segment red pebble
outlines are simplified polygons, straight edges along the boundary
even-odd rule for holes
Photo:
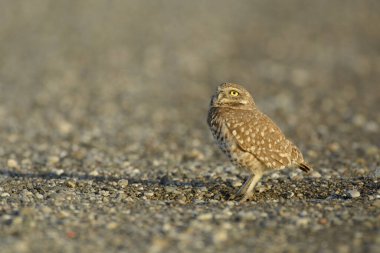
[[[67,237],[71,239],[75,238],[76,237],[76,233],[73,231],[68,231],[66,234]]]

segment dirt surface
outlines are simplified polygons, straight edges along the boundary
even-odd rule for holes
[[[380,1],[303,1],[299,0],[233,1],[35,1],[0,1],[0,252],[343,252],[380,252],[380,28]],[[251,91],[259,108],[271,117],[303,152],[306,159],[315,169],[309,174],[290,169],[266,175],[256,188],[253,201],[241,204],[227,199],[237,190],[248,174],[233,167],[215,145],[206,123],[209,98],[218,84],[226,81],[240,83]]]

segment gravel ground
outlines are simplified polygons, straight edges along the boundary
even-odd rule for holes
[[[0,9],[0,252],[192,252],[380,252],[380,63],[380,1],[303,1],[299,0],[237,1],[64,1],[37,0],[33,1],[1,1]],[[234,168],[214,144],[206,124],[207,107],[214,88],[224,80],[244,84],[253,94],[260,109],[268,114],[301,149],[306,159],[315,169],[310,174],[289,170],[269,174],[258,184],[253,201],[242,204],[227,200],[241,185],[247,174]]]

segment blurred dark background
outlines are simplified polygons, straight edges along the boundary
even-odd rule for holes
[[[379,140],[380,70],[380,1],[304,1],[298,0],[240,1],[60,1],[37,0],[33,1],[0,1],[0,119],[3,165],[10,156],[20,160],[31,157],[44,166],[48,155],[61,155],[62,150],[71,150],[74,143],[86,150],[96,147],[99,152],[134,162],[156,157],[178,161],[197,150],[202,159],[211,160],[221,155],[213,144],[205,122],[210,95],[219,83],[227,81],[243,84],[251,91],[259,107],[271,117],[306,153],[307,158],[318,164],[324,163],[317,157],[328,157],[325,165],[334,160],[352,159],[352,155],[361,157],[369,152],[378,153]]]

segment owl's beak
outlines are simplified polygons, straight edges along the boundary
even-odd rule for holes
[[[223,95],[222,93],[218,93],[218,94],[213,95],[211,101],[211,105],[216,106],[220,103],[221,99],[223,99]]]
[[[214,104],[216,105],[224,103],[222,102],[224,98],[224,94],[222,92],[218,93],[218,94],[214,96]]]

